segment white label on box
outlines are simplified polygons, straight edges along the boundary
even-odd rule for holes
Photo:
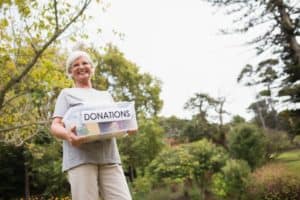
[[[101,122],[119,121],[124,120],[131,120],[134,115],[134,109],[132,109],[132,106],[129,106],[124,108],[125,107],[120,108],[118,107],[114,107],[98,110],[93,110],[83,111],[81,112],[82,122],[86,123]]]

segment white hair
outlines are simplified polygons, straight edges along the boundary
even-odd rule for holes
[[[89,62],[93,69],[94,67],[94,65],[91,58],[90,58],[89,54],[83,51],[80,51],[79,50],[71,52],[69,56],[66,61],[66,72],[69,77],[70,75],[70,70],[72,66],[72,65],[77,59],[81,57],[85,58]]]

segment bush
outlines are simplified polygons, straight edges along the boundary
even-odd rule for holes
[[[229,134],[228,141],[228,146],[230,154],[233,158],[247,161],[252,170],[253,169],[254,169],[260,165],[265,161],[266,157],[266,142],[265,137],[262,132],[259,128],[253,125],[244,123],[246,124],[242,124],[238,125],[231,130]]]
[[[195,161],[194,170],[194,177],[197,182],[203,184],[207,184],[207,179],[205,178],[209,178],[211,177],[206,177],[207,175],[212,174],[219,171],[221,168],[225,163],[228,157],[228,156],[225,152],[225,151],[222,147],[218,147],[213,143],[209,141],[206,139],[202,139],[202,140],[186,145],[187,148],[189,153],[193,156],[193,160]]]
[[[143,198],[146,194],[150,192],[152,187],[152,182],[150,177],[146,176],[139,176],[134,180],[133,184],[132,193],[133,191],[133,196],[139,199],[138,197]]]
[[[202,140],[192,143],[185,145],[188,150],[189,154],[193,156],[193,161],[195,161],[195,165],[193,165],[193,178],[200,189],[203,195],[202,199],[207,199],[210,194],[210,186],[213,174],[220,171],[223,166],[228,158],[228,156],[225,152],[225,150],[221,147],[216,146],[215,144],[211,142],[206,139],[202,139]]]
[[[188,152],[185,148],[179,146],[175,148],[167,148],[162,151],[150,164],[147,169],[147,174],[153,178],[154,186],[159,187],[157,186],[168,185],[175,186],[185,182],[185,180],[192,179],[193,171],[195,163],[192,156]]]
[[[212,190],[215,195],[221,199],[242,199],[245,194],[245,193],[249,179],[250,172],[251,172],[250,168],[246,162],[242,160],[235,160],[231,159],[227,161],[225,166],[221,169],[221,172],[214,175],[213,178]]]
[[[179,191],[181,186],[184,185],[184,195],[189,196],[189,198],[196,199],[203,193],[209,192],[208,187],[209,189],[212,174],[219,171],[224,164],[228,156],[223,148],[217,146],[211,142],[205,139],[192,143],[176,147],[164,149],[150,164],[147,169],[147,176],[151,177],[151,181],[154,189],[161,187],[168,187],[175,193]]]
[[[300,200],[300,177],[293,174],[286,169],[283,165],[277,164],[271,164],[256,170],[251,176],[251,181],[248,187],[248,199],[250,200],[254,199],[267,200]]]

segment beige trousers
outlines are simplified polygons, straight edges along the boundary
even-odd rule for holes
[[[72,200],[97,200],[101,199],[104,200],[131,200],[131,196],[129,190],[123,171],[122,167],[118,164],[108,165],[84,164],[69,170],[68,173],[68,178],[71,188]]]

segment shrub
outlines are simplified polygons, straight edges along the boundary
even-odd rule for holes
[[[230,154],[233,158],[237,159],[241,159],[247,161],[252,170],[253,169],[260,165],[265,161],[266,157],[266,143],[265,138],[261,130],[257,127],[253,125],[244,123],[245,124],[240,124],[235,127],[230,131],[228,139],[228,146]]]
[[[141,198],[145,196],[145,195],[151,191],[152,186],[152,182],[151,177],[145,176],[139,176],[134,180],[133,184],[133,188],[132,190],[133,194],[136,198],[141,197]]]
[[[205,181],[205,185],[206,184],[208,180],[203,180],[205,179],[207,174],[212,174],[219,171],[221,168],[225,163],[228,157],[228,156],[225,152],[225,151],[222,147],[218,147],[213,143],[209,141],[206,139],[202,139],[202,140],[186,145],[187,148],[189,153],[193,156],[193,160],[195,161],[195,165],[193,165],[194,169],[194,176],[195,180],[199,183]]]
[[[195,161],[195,165],[193,165],[193,178],[201,190],[203,196],[202,197],[203,199],[207,199],[210,194],[210,187],[212,176],[214,173],[219,172],[222,167],[223,167],[225,163],[228,158],[228,156],[225,152],[225,151],[222,147],[218,147],[213,143],[209,141],[206,139],[202,139],[202,140],[186,145],[186,147],[191,155],[193,156],[193,160]]]
[[[251,181],[248,187],[248,199],[273,200],[300,200],[300,177],[288,171],[283,165],[277,164],[271,164],[256,170],[251,176]]]
[[[195,166],[195,162],[192,155],[190,155],[186,149],[180,146],[175,148],[167,148],[162,151],[150,164],[147,169],[147,174],[153,178],[154,186],[169,185],[174,185],[179,184],[185,182],[185,180],[192,179],[194,164]]]
[[[243,160],[235,160],[231,159],[227,161],[225,166],[221,169],[221,172],[214,175],[213,178],[212,190],[215,195],[221,199],[242,199],[245,194],[245,193],[249,179],[250,172],[251,172],[250,168],[247,163]]]

